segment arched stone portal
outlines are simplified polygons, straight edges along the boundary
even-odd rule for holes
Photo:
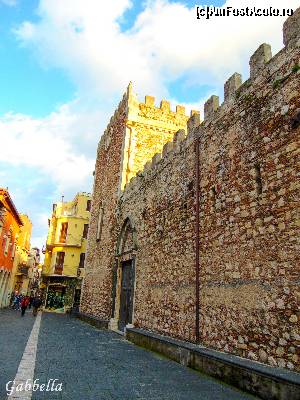
[[[113,286],[112,297],[113,301],[112,308],[112,318],[110,322],[110,329],[124,331],[126,325],[131,324],[133,320],[134,300],[135,272],[135,261],[137,245],[136,244],[136,234],[135,229],[130,218],[127,218],[123,224],[118,238],[116,251],[115,264],[113,274]]]

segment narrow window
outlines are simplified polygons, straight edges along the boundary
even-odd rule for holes
[[[211,197],[214,208],[215,207],[216,199],[217,195],[215,187],[213,186],[211,189]]]
[[[13,259],[15,257],[16,247],[16,240],[14,244],[13,242],[12,253],[11,258]]]
[[[96,240],[99,241],[100,241],[101,237],[103,221],[104,210],[102,206],[101,205],[99,212],[97,227],[97,231]]]
[[[11,232],[8,232],[7,237],[6,235],[6,240],[4,250],[4,255],[7,256],[8,256],[9,248],[9,247],[11,243]]]
[[[4,235],[3,238],[2,247],[4,255],[7,256],[8,244],[8,239],[6,235]]]
[[[91,209],[91,200],[87,200],[87,202],[86,211],[90,211]]]
[[[79,267],[82,268],[84,267],[85,257],[85,253],[81,253],[80,256],[80,258]]]
[[[59,238],[59,243],[66,243],[67,234],[68,228],[68,222],[63,222],[61,225],[60,237]]]
[[[84,224],[83,234],[83,238],[86,239],[87,239],[89,226],[88,224]]]
[[[263,190],[262,182],[261,169],[260,164],[256,164],[255,167],[255,175],[256,187],[257,195],[261,195]]]
[[[54,273],[57,274],[61,275],[63,270],[64,260],[65,256],[65,252],[57,252],[56,259],[55,269]]]

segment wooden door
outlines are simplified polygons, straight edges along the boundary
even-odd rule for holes
[[[120,299],[120,303],[119,326],[119,330],[123,331],[125,327],[128,323],[132,323],[133,298],[134,288],[134,275],[133,264],[132,260],[122,263],[122,277]]]

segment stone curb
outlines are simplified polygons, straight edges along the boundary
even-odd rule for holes
[[[88,323],[93,326],[99,329],[108,329],[109,320],[103,320],[88,314],[77,312],[79,311],[73,311],[71,314],[71,316],[73,316],[83,321]]]
[[[272,367],[253,361],[200,346],[160,335],[140,329],[134,328],[126,328],[126,339],[137,345],[162,354],[173,360],[191,368],[195,369],[219,379],[242,390],[249,392],[265,400],[300,400],[300,374],[286,370]]]

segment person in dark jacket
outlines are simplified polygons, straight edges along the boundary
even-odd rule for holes
[[[42,304],[42,301],[40,297],[38,296],[36,297],[35,297],[32,304],[33,306],[33,315],[36,316],[38,311],[38,310]]]
[[[29,308],[30,310],[33,303],[34,298],[33,294],[31,294],[29,300]]]
[[[29,298],[28,296],[24,296],[22,299],[20,304],[21,308],[21,316],[24,316],[29,303]]]

